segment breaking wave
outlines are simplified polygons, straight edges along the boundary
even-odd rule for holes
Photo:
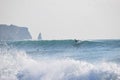
[[[0,54],[0,80],[120,80],[120,64],[113,62],[103,62],[99,61],[96,63],[92,63],[85,61],[81,60],[77,60],[69,58],[63,59],[34,59],[27,54],[26,53],[26,52],[14,49],[8,49],[10,50],[3,48],[5,49],[1,49]]]

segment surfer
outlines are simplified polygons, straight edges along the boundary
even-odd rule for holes
[[[79,47],[79,40],[75,39],[74,38],[74,42],[73,46],[76,47],[77,50]]]
[[[73,40],[77,43],[79,41],[75,39]]]

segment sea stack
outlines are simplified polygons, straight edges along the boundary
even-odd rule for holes
[[[38,38],[38,40],[42,40],[41,33],[39,33]]]
[[[21,27],[14,25],[12,25],[0,24],[0,40],[4,41],[5,40],[25,40],[32,39],[32,38],[29,32],[27,27]]]

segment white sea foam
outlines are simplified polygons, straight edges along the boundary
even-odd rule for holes
[[[108,62],[100,62],[100,61],[97,63],[91,63],[84,61],[77,60],[71,59],[51,59],[43,60],[41,59],[37,60],[33,59],[26,54],[26,53],[22,51],[18,51],[14,49],[12,50],[5,50],[0,52],[0,80],[120,80],[120,65],[116,63]]]

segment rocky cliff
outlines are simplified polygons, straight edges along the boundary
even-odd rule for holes
[[[0,40],[22,40],[31,39],[32,38],[28,30],[28,28],[24,27],[19,27],[14,25],[10,25],[0,24]]]

